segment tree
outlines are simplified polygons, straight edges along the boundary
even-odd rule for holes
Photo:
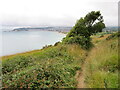
[[[81,18],[78,20],[77,21],[75,25],[63,40],[63,43],[71,44],[73,43],[80,44],[83,48],[87,49],[90,48],[91,44],[91,40],[90,36],[98,32],[102,32],[102,29],[105,28],[105,24],[103,23],[104,19],[103,21],[103,15],[102,17],[100,11],[93,11],[89,13],[83,18]]]

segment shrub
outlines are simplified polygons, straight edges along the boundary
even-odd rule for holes
[[[53,45],[56,46],[61,43],[59,42],[57,42]]]
[[[71,44],[75,43],[81,45],[81,47],[85,49],[89,49],[91,46],[92,45],[91,42],[90,36],[98,32],[102,32],[102,29],[105,28],[105,24],[103,22],[103,18],[100,13],[99,11],[93,11],[89,13],[83,18],[80,18],[76,23],[75,25],[63,40],[63,43]],[[99,22],[96,22],[97,21]]]

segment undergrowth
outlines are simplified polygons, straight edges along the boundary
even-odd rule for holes
[[[76,71],[81,69],[81,65],[84,60],[85,55],[86,57],[86,52],[80,48],[79,47],[78,45],[64,45],[60,44],[56,46],[47,47],[39,51],[31,53],[17,55],[6,58],[3,57],[2,63],[3,69],[2,67],[3,77],[2,75],[3,87],[6,88],[11,88],[9,87],[16,88],[75,88],[77,84],[75,77]]]

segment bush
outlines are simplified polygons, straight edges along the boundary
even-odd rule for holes
[[[74,44],[72,43],[80,45],[83,49],[88,49],[92,47],[93,46],[91,42],[91,38],[85,38],[82,36],[76,36],[72,37],[67,37],[63,39],[63,43],[68,44]]]
[[[59,42],[57,42],[53,45],[56,46],[61,43]]]
[[[81,47],[85,49],[89,49],[92,45],[91,43],[91,39],[90,36],[98,32],[102,32],[102,29],[105,28],[105,24],[103,22],[103,18],[100,13],[99,11],[93,11],[89,13],[83,18],[80,18],[76,23],[75,25],[63,40],[62,42],[65,43],[69,44],[73,44],[73,43],[81,45]],[[99,22],[96,22],[97,21]]]

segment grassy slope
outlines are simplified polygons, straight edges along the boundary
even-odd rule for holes
[[[83,63],[86,57],[87,53],[86,51],[81,49],[79,46],[75,45],[65,45],[59,44],[58,46],[54,46],[40,50],[30,52],[26,53],[3,57],[2,63],[3,65],[3,87],[21,87],[21,88],[25,87],[44,88],[51,87],[58,88],[73,87],[73,88],[77,86],[77,83],[75,79],[75,75],[77,70],[81,70],[82,63]],[[86,87],[92,87],[90,88],[98,87],[96,88],[103,87],[117,87],[118,83],[117,82],[118,77],[117,74],[117,66],[118,64],[117,59],[118,56],[117,51],[118,53],[117,44],[117,39],[105,40],[105,38],[109,35],[105,35],[105,37],[101,37],[100,39],[98,35],[94,36],[93,37],[93,42],[96,46],[90,51],[85,64],[85,81]]]
[[[10,57],[3,57],[2,64],[3,62],[3,87],[22,87],[20,88],[27,87],[32,87],[37,88],[41,87],[43,88],[52,87],[56,88],[69,87],[76,87],[77,81],[76,83],[75,77],[76,71],[79,70],[82,63],[86,54],[87,53],[76,45],[61,45],[60,43],[60,45],[47,48],[46,48],[42,50],[30,53],[14,55]]]
[[[86,87],[91,88],[117,88],[118,86],[118,39],[116,38],[112,38],[109,40],[102,39],[104,40],[102,40],[98,39],[96,45],[91,51],[89,54],[89,55],[86,60],[85,69],[85,79]],[[96,41],[95,38],[94,40]]]

